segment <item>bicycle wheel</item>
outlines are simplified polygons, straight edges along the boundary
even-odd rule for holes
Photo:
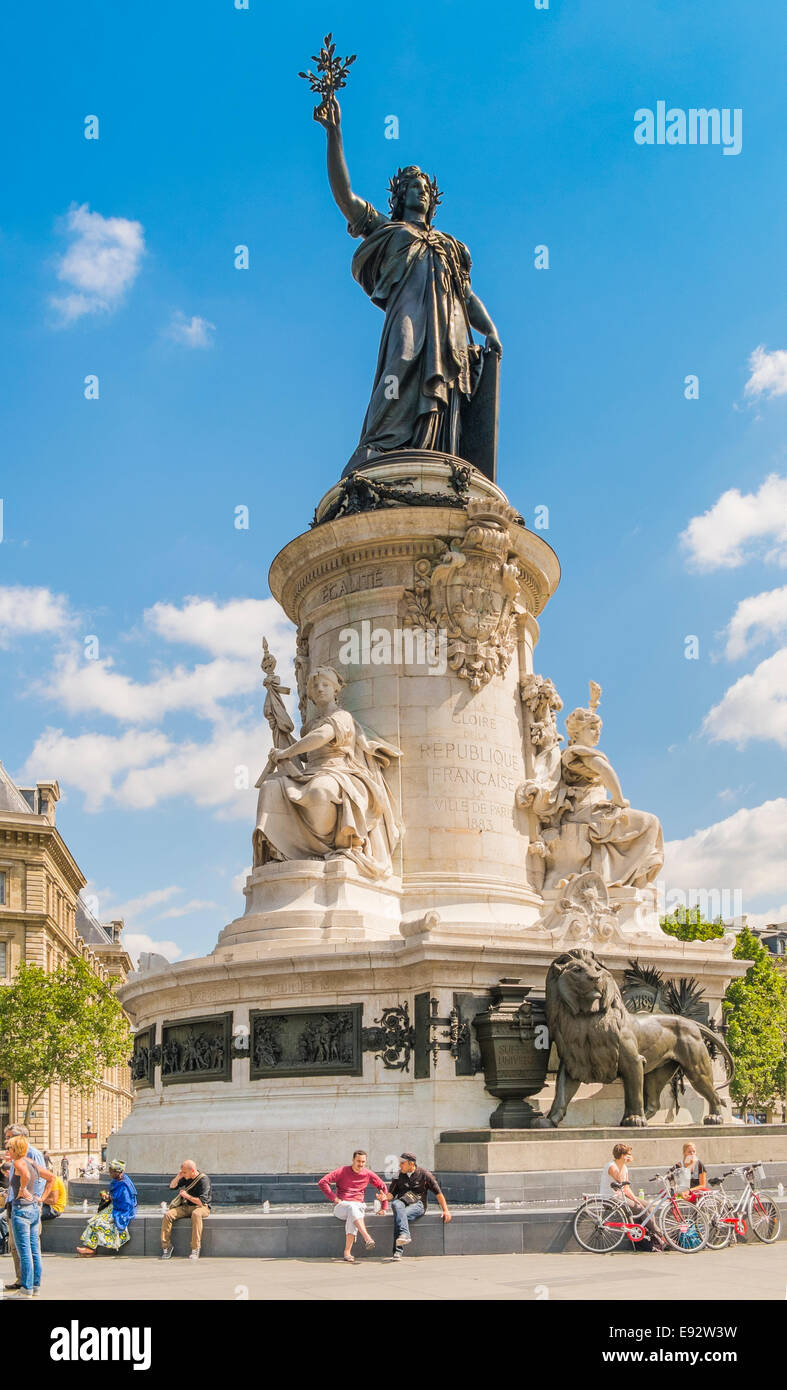
[[[590,1199],[581,1205],[575,1214],[573,1224],[575,1238],[582,1248],[591,1253],[608,1253],[620,1245],[624,1237],[623,1223],[627,1219],[622,1209],[612,1201],[599,1197]],[[608,1220],[619,1221],[620,1225],[605,1225]]]
[[[762,1196],[758,1193],[754,1193],[750,1200],[748,1211],[749,1224],[755,1235],[759,1240],[765,1243],[770,1243],[776,1240],[779,1236],[781,1228],[781,1218],[776,1204],[769,1198]]]
[[[676,1199],[665,1205],[660,1224],[663,1237],[671,1247],[685,1253],[693,1253],[704,1248],[707,1244],[710,1226],[708,1217],[699,1206],[682,1199]]]
[[[726,1218],[731,1218],[734,1214],[734,1207],[729,1201],[717,1196],[713,1196],[702,1199],[702,1211],[708,1217],[709,1227],[707,1241],[708,1249],[720,1250],[729,1246],[734,1237],[733,1227]]]

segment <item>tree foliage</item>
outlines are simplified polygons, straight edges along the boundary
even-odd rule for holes
[[[726,1040],[735,1059],[736,1074],[731,1086],[731,1096],[745,1108],[771,1105],[779,1097],[784,1097],[786,1087],[785,1064],[787,1060],[787,982],[774,957],[747,927],[739,933],[733,954],[736,958],[752,961],[744,977],[729,984],[723,1005],[727,1022]]]
[[[683,941],[706,940],[721,937],[726,930],[721,919],[713,922],[704,920],[699,905],[695,908],[679,907],[670,916],[660,919],[662,931]]]
[[[61,1083],[83,1093],[91,1091],[101,1082],[105,1068],[126,1060],[131,1050],[130,1027],[111,985],[101,980],[84,960],[76,958],[49,974],[36,964],[22,963],[11,984],[0,989],[0,1074],[19,1086],[26,1099],[25,1120],[27,1124],[33,1106],[52,1084]]]
[[[745,1110],[772,1105],[777,1098],[784,1098],[787,1090],[786,1064],[787,1054],[787,977],[777,957],[771,954],[748,927],[738,933],[733,955],[737,959],[753,961],[745,975],[729,985],[722,1005],[727,1026],[726,1041],[735,1061],[736,1072],[730,1087],[730,1096]],[[724,935],[725,927],[721,921],[710,922],[703,919],[700,908],[678,908],[674,914],[660,920],[663,931],[684,941],[708,940]]]

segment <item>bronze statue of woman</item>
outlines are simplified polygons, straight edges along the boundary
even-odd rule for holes
[[[471,259],[466,246],[448,234],[433,229],[432,221],[440,196],[436,183],[415,165],[399,170],[390,183],[389,218],[353,192],[343,150],[340,108],[335,94],[329,95],[314,112],[314,118],[326,129],[328,174],[333,197],[347,221],[349,234],[363,240],[351,263],[354,277],[385,316],[374,383],[358,446],[344,472],[349,473],[389,451],[408,448],[460,453],[461,406],[470,400],[480,375],[481,351],[472,341],[471,328],[485,335],[485,348],[501,355],[502,349],[494,323],[470,284]]]

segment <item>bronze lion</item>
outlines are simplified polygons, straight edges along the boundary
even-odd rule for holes
[[[697,1021],[673,1014],[631,1014],[626,1008],[616,981],[591,951],[577,948],[553,960],[546,977],[546,1013],[549,1032],[560,1059],[555,1098],[545,1123],[556,1127],[563,1121],[569,1104],[581,1083],[609,1083],[621,1078],[624,1087],[625,1105],[622,1126],[645,1126],[658,1109],[661,1094],[679,1065],[689,1083],[708,1103],[711,1111],[704,1119],[704,1124],[722,1124],[721,1099],[713,1081],[711,1056],[705,1039],[724,1056],[730,1072],[735,1068],[730,1052],[719,1036]]]

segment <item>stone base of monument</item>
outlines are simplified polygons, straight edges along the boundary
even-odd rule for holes
[[[444,1131],[435,1147],[435,1167],[454,1173],[505,1174],[574,1169],[600,1172],[605,1162],[610,1160],[615,1142],[630,1143],[633,1149],[632,1170],[663,1171],[681,1158],[681,1145],[688,1140],[695,1143],[704,1163],[730,1167],[753,1162],[787,1164],[787,1125],[651,1126],[640,1128],[619,1127],[504,1130],[491,1129]]]
[[[320,942],[386,939],[399,928],[401,883],[391,876],[383,885],[364,877],[346,857],[336,859],[269,863],[254,869],[248,878],[244,891],[247,903],[245,913],[226,926],[220,934],[214,954],[228,960],[240,957],[253,944]]]
[[[377,1168],[407,1147],[429,1167],[483,1171],[485,1166],[436,1157],[446,1131],[483,1134],[501,1101],[513,1100],[546,1114],[554,1093],[554,1073],[546,1073],[547,1052],[527,1056],[527,1039],[543,1018],[543,985],[547,964],[558,950],[552,932],[458,931],[433,913],[384,940],[301,942],[243,941],[242,918],[233,926],[234,939],[209,956],[130,975],[122,995],[135,1020],[135,1104],[120,1131],[109,1139],[109,1154],[125,1159],[131,1172],[175,1172],[185,1157],[193,1157],[209,1174],[325,1172],[363,1145]],[[642,933],[650,945],[648,955],[673,976],[698,975],[714,1012],[730,973],[742,963],[728,961],[720,943],[683,943]],[[624,1112],[621,1086],[583,1086],[570,1106],[567,1125],[615,1125]],[[705,1103],[687,1088],[672,1134],[673,1148],[701,1120]],[[618,976],[640,946],[621,939],[596,948]],[[509,1003],[533,1002],[528,1026],[505,1016]],[[532,1139],[545,1146],[572,1133],[565,1127],[558,1131],[532,1130]],[[503,1049],[483,1060],[490,1029]],[[552,1167],[572,1167],[552,1150]],[[539,1167],[539,1159],[502,1166]],[[623,1132],[635,1142],[647,1130]]]
[[[687,944],[660,932],[652,878],[661,860],[661,832],[656,818],[628,807],[623,808],[599,801],[576,720],[597,748],[599,692],[565,724],[576,760],[562,785],[558,691],[533,670],[540,616],[559,582],[559,561],[543,537],[527,527],[498,486],[458,457],[407,448],[335,485],[318,504],[314,524],[286,545],[270,566],[270,589],[298,631],[294,673],[303,727],[329,742],[287,757],[297,737],[272,652],[263,654],[265,705],[275,756],[262,741],[254,859],[245,887],[246,911],[223,928],[211,955],[166,964],[160,956],[130,975],[118,994],[134,1022],[134,1108],[107,1146],[133,1173],[174,1173],[187,1156],[213,1176],[264,1173],[293,1176],[328,1171],[363,1146],[379,1171],[406,1148],[428,1167],[471,1173],[601,1167],[601,1147],[568,1160],[549,1132],[533,1128],[527,1152],[518,1136],[548,1111],[554,1096],[555,1056],[547,1034],[543,997],[548,968],[563,952],[588,948],[623,987],[634,961],[663,981],[693,980],[699,1012],[718,1020],[726,985],[747,968],[732,956],[733,936]],[[567,1110],[568,1125],[614,1125],[624,1113],[621,1087],[582,1087]],[[688,1087],[676,1118],[686,1125],[701,1119],[704,1103]],[[482,1137],[490,1128],[505,1142],[506,1159]],[[636,1009],[656,1009],[654,992],[631,1001]],[[689,1130],[675,1130],[669,1142],[674,1152]],[[450,1143],[447,1133],[478,1136]]]

